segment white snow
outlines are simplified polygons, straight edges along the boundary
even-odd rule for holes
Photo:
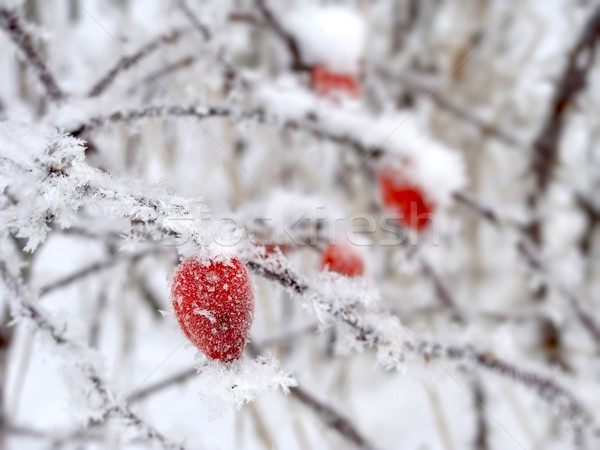
[[[299,43],[302,56],[305,63],[313,65],[323,65],[330,70],[337,73],[356,74],[359,70],[361,61],[364,57],[366,34],[367,30],[362,16],[359,12],[345,5],[332,5],[320,6],[304,5],[283,15],[284,24]]]

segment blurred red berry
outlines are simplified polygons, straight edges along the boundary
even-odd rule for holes
[[[254,311],[254,292],[249,274],[244,264],[237,258],[222,262],[208,260],[204,261],[192,256],[182,261],[177,268],[173,280],[171,290],[172,302],[176,317],[183,332],[193,344],[209,358],[229,362],[241,357],[252,323]]]
[[[434,209],[434,204],[427,199],[420,188],[406,178],[400,169],[393,167],[387,167],[379,171],[378,180],[381,198],[383,204],[385,208],[394,213],[398,214],[398,221],[405,226],[420,231],[424,229],[429,223]]]
[[[268,257],[272,255],[277,255],[278,251],[285,256],[290,250],[290,246],[285,244],[281,244],[271,243],[267,241],[258,240],[254,243],[258,247],[264,247],[264,257]]]
[[[345,275],[351,277],[362,276],[364,272],[364,263],[362,257],[350,247],[342,244],[330,245],[322,252],[321,259],[321,270],[327,270]]]
[[[350,75],[333,73],[331,72],[323,66],[318,65],[313,68],[311,73],[313,86],[319,95],[323,96],[327,96],[334,93],[344,92],[353,97],[360,97],[360,87],[356,78]]]

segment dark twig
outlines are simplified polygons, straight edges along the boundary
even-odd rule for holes
[[[292,273],[289,269],[283,269],[279,271],[272,269],[262,262],[255,260],[251,260],[246,263],[249,269],[258,275],[270,280],[275,281],[287,288],[291,288],[298,294],[303,294],[311,288],[304,280],[300,279],[297,275]]]
[[[225,48],[223,47],[217,51],[216,58],[222,67],[225,92],[229,92],[235,79],[240,79],[240,73],[233,63],[230,62],[226,56]],[[200,19],[189,6],[185,0],[178,0],[178,6],[193,26],[200,34],[204,41],[208,42],[211,41],[212,37],[210,30]],[[241,84],[247,87],[247,80],[241,79]]]
[[[178,0],[177,5],[179,8],[193,25],[194,27],[201,35],[206,41],[210,41],[212,37],[210,31],[199,19],[189,6],[185,0]]]
[[[7,383],[8,365],[8,357],[14,333],[14,327],[8,327],[9,317],[9,311],[5,302],[0,310],[0,448],[5,448],[6,444],[6,432],[8,425],[8,418],[6,414],[7,408],[6,409],[5,395]]]
[[[495,211],[485,205],[482,204],[466,194],[462,192],[456,192],[452,195],[456,201],[466,206],[470,209],[474,211],[483,218],[491,224],[496,227],[500,226],[500,221],[498,216]]]
[[[597,39],[600,32],[600,7],[596,7],[583,29],[573,48],[568,55],[568,61],[558,81],[545,119],[539,132],[532,145],[531,167],[533,171],[535,186],[527,199],[531,210],[533,214],[533,218],[526,231],[530,240],[541,248],[542,242],[542,219],[539,209],[540,201],[545,194],[552,178],[566,118],[566,111],[586,85],[588,73],[594,61],[594,51]],[[551,361],[568,368],[567,364],[563,359],[556,356],[562,342],[560,329],[551,318],[546,318],[541,324],[541,332],[540,340],[543,347],[550,350],[548,356]],[[581,304],[571,301],[579,318],[586,329],[591,332],[597,343],[599,335],[596,330],[600,328],[589,326],[594,322],[589,320],[591,316],[583,312]],[[542,285],[534,291],[534,301],[541,302],[545,300],[547,291],[547,285]]]
[[[15,12],[5,8],[0,8],[0,25],[10,37],[15,44],[23,53],[27,61],[36,71],[41,82],[50,98],[55,101],[59,101],[65,97],[64,93],[58,85],[54,77],[40,53],[33,43],[33,37],[25,31],[18,16]]]
[[[262,340],[259,345],[262,348],[269,347],[277,345],[285,345],[297,340],[302,337],[309,335],[314,334],[318,331],[319,327],[317,323],[314,323],[299,330],[291,331],[267,338]]]
[[[357,448],[364,449],[372,449],[375,447],[370,443],[360,434],[355,426],[345,417],[330,406],[319,400],[314,396],[303,388],[299,386],[290,387],[290,393],[298,400],[306,406],[313,410],[324,423],[336,431],[349,441],[355,444]]]
[[[184,382],[198,374],[198,370],[194,368],[189,368],[150,385],[145,388],[136,390],[126,397],[128,403],[131,404],[145,399],[155,394],[173,386]],[[312,332],[316,331],[318,327],[315,324],[298,331],[284,334],[263,340],[252,348],[265,348],[286,343]]]
[[[311,69],[311,67],[304,64],[299,46],[296,40],[283,26],[267,4],[266,0],[256,0],[257,6],[263,17],[265,22],[283,42],[286,46],[292,59],[292,69],[296,71],[307,71]]]
[[[48,284],[39,288],[39,295],[42,296],[46,295],[57,289],[62,288],[113,266],[120,261],[128,260],[134,262],[149,254],[155,250],[144,250],[131,254],[116,254],[103,261],[98,262]]]
[[[369,153],[369,149],[358,138],[342,133],[338,133],[319,127],[316,123],[288,119],[281,121],[274,117],[265,113],[261,108],[257,108],[244,110],[227,106],[212,106],[200,107],[192,106],[186,107],[178,105],[162,105],[158,106],[151,106],[141,109],[136,109],[121,111],[117,111],[105,116],[97,116],[89,119],[77,129],[71,130],[70,134],[76,137],[80,137],[95,129],[118,123],[127,123],[156,118],[183,117],[192,117],[198,120],[213,118],[230,118],[236,120],[250,120],[312,135],[316,138],[349,146],[359,152],[373,158],[381,155],[382,151]]]
[[[144,400],[152,395],[170,387],[177,385],[186,381],[198,374],[198,370],[195,368],[190,368],[166,378],[143,389],[139,389],[135,391],[127,397],[127,402],[130,404]]]
[[[72,135],[78,137],[94,129],[112,124],[123,122],[133,122],[146,119],[173,117],[193,117],[200,120],[215,117],[231,117],[235,115],[234,110],[227,107],[211,107],[207,108],[185,107],[177,105],[171,106],[151,106],[140,110],[118,111],[107,116],[99,116],[91,119],[77,129],[71,132]],[[262,113],[257,110],[243,113],[243,117],[251,118],[249,117],[260,118]]]
[[[402,74],[393,74],[386,68],[382,67],[377,69],[378,73],[383,77],[392,82],[396,80],[406,87],[410,92],[417,93],[432,101],[435,105],[451,114],[457,118],[471,124],[480,130],[483,135],[492,137],[510,146],[518,147],[522,144],[521,140],[516,136],[500,128],[496,125],[476,115],[469,109],[459,104],[455,101],[439,93],[434,86],[428,86],[415,78]]]
[[[145,77],[142,83],[145,84],[151,83],[179,70],[193,65],[197,61],[197,57],[194,55],[188,55],[156,71],[151,73]],[[132,87],[132,90],[136,89],[140,84],[135,84],[137,85]]]
[[[251,24],[255,26],[262,26],[266,25],[265,22],[255,15],[251,13],[239,12],[234,12],[229,15],[229,20],[233,22],[240,22],[247,23]]]
[[[335,430],[346,439],[354,444],[357,448],[366,450],[376,448],[364,437],[363,437],[354,424],[353,424],[339,412],[332,407],[319,400],[313,395],[298,385],[290,388],[290,394],[306,406],[310,408],[325,424]],[[254,357],[260,355],[264,350],[251,342],[247,344],[247,351]]]
[[[532,240],[528,232],[520,229],[516,228],[517,238],[515,242],[516,249],[530,268],[537,273],[543,276],[549,284],[553,285],[558,292],[568,301],[576,316],[592,338],[596,344],[600,344],[600,326],[590,310],[586,308],[583,301],[570,289],[554,279],[549,273],[540,255],[540,251],[539,244]],[[502,225],[499,214],[489,207],[463,193],[455,193],[454,197],[457,201],[466,206],[496,228],[500,228]],[[557,332],[557,330],[547,329],[548,338]],[[559,338],[555,335],[554,339]]]
[[[568,62],[558,82],[543,125],[533,144],[532,166],[534,173],[537,187],[540,192],[545,191],[551,178],[565,121],[565,113],[568,107],[585,87],[588,73],[594,62],[594,49],[600,33],[600,7],[597,7],[586,23],[575,45],[568,55]]]
[[[88,95],[90,97],[95,97],[100,95],[104,92],[114,83],[118,76],[140,62],[144,58],[166,45],[174,44],[184,35],[190,31],[188,28],[179,28],[173,30],[154,39],[142,46],[138,51],[131,55],[125,56],[120,59],[118,63],[91,88]]]
[[[464,318],[459,309],[453,297],[444,283],[429,262],[425,259],[421,257],[421,264],[424,275],[432,282],[437,296],[440,302],[445,308],[451,312],[451,319],[459,323],[464,323]]]
[[[374,447],[360,434],[355,426],[346,418],[330,406],[316,399],[314,396],[304,389],[297,386],[290,388],[290,392],[294,397],[314,411],[323,422],[338,432],[344,437],[361,449],[373,449]],[[157,393],[174,386],[188,381],[198,373],[197,369],[193,368],[189,368],[170,376],[143,389],[139,389],[127,397],[127,402],[130,404],[144,400]],[[255,357],[262,353],[263,344],[259,345],[248,343],[246,348],[252,356]]]
[[[473,446],[474,450],[489,450],[489,429],[486,413],[486,397],[482,381],[475,374],[471,383],[474,398],[473,404],[476,415],[476,431]]]

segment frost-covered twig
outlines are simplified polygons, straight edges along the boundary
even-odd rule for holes
[[[131,55],[122,57],[114,67],[108,71],[108,73],[101,78],[94,85],[90,90],[88,96],[93,97],[99,96],[109,88],[115,81],[120,74],[126,71],[135,65],[141,60],[164,46],[176,43],[179,39],[190,31],[188,28],[177,28],[155,38],[141,47],[138,51]]]
[[[312,304],[314,310],[319,318],[345,324],[356,342],[377,347],[384,364],[395,367],[402,364],[406,353],[416,354],[429,361],[437,361],[445,359],[466,363],[494,372],[526,386],[550,403],[557,406],[566,417],[583,420],[588,426],[592,424],[591,417],[583,405],[573,394],[550,377],[528,371],[500,359],[489,353],[478,351],[472,347],[446,346],[424,342],[413,337],[407,342],[404,337],[406,332],[388,312],[375,310],[375,303],[371,302],[368,309],[361,296],[356,297],[358,286],[349,290],[339,286],[348,297],[330,298],[332,292],[323,286],[313,285],[286,265],[273,264],[263,259],[251,258],[247,266],[257,274],[276,281]],[[185,223],[168,221],[163,218],[188,216],[189,201],[151,191],[142,195],[132,186],[123,184],[103,173],[91,170],[84,162],[76,160],[69,166],[60,152],[54,152],[52,157],[60,158],[64,166],[56,167],[46,154],[37,157],[35,172],[47,177],[48,165],[57,173],[47,180],[59,193],[67,189],[73,197],[72,204],[77,205],[85,198],[92,198],[97,206],[119,217],[144,221],[148,228],[153,228],[163,235],[187,230]],[[62,339],[62,335],[56,335],[56,340]]]
[[[489,450],[489,430],[488,421],[486,415],[486,405],[487,401],[482,381],[476,376],[474,376],[471,385],[474,398],[473,403],[476,415],[476,429],[473,447],[476,450]]]
[[[235,109],[223,106],[199,107],[192,106],[186,107],[178,105],[173,105],[169,106],[152,106],[140,109],[136,109],[125,111],[118,111],[105,116],[98,116],[88,120],[76,130],[71,131],[71,134],[76,137],[95,129],[109,125],[123,122],[128,123],[146,119],[174,117],[192,117],[199,120],[215,117],[231,117],[236,115]],[[239,117],[250,118],[261,118],[262,112],[258,110],[250,110],[245,112],[239,113]]]
[[[62,90],[58,85],[54,77],[40,53],[33,43],[33,37],[25,31],[16,12],[3,7],[0,7],[0,27],[3,28],[24,55],[27,61],[36,71],[41,82],[50,98],[55,101],[65,98]]]
[[[317,138],[349,146],[370,158],[376,158],[381,156],[381,152],[374,152],[357,137],[340,131],[333,131],[322,125],[317,120],[309,122],[282,118],[269,114],[261,107],[250,109],[244,109],[224,105],[194,106],[185,107],[180,105],[158,105],[141,108],[118,111],[105,115],[96,116],[86,120],[79,128],[69,131],[72,136],[79,137],[90,131],[103,127],[120,123],[132,123],[137,121],[158,118],[166,119],[170,117],[192,117],[199,120],[211,118],[221,118],[225,117],[240,120],[254,120],[258,122],[308,134]]]
[[[39,331],[48,336],[54,344],[67,350],[70,354],[83,356],[87,350],[81,343],[73,341],[55,326],[52,321],[40,307],[31,301],[24,286],[20,282],[9,270],[5,262],[0,259],[0,276],[7,289],[13,319],[23,319],[31,321]],[[183,447],[171,441],[156,429],[142,420],[138,415],[133,412],[124,404],[116,404],[114,396],[96,367],[85,360],[78,360],[76,365],[88,383],[90,387],[106,406],[104,416],[107,420],[110,415],[119,417],[139,430],[142,436],[166,449],[183,449]]]
[[[358,431],[357,427],[339,412],[329,405],[319,400],[304,388],[297,386],[293,386],[289,388],[290,394],[303,404],[310,408],[325,424],[338,432],[346,439],[354,444],[358,448],[366,450],[376,448]],[[129,404],[144,400],[153,395],[166,389],[184,382],[197,375],[198,372],[196,368],[189,368],[168,377],[145,388],[137,390],[126,398]],[[249,342],[246,349],[255,357],[262,353],[263,344],[257,345]]]
[[[232,108],[219,106],[214,106],[201,108],[191,107],[187,108],[175,105],[176,106],[154,106],[139,110],[133,110],[122,112],[116,112],[108,116],[92,118],[72,134],[77,135],[83,131],[113,123],[122,122],[128,122],[156,117],[181,116],[191,116],[201,120],[212,117],[228,117],[240,119],[277,123],[277,119],[272,118],[261,109],[255,109],[236,111]],[[286,128],[311,134],[315,137],[350,146],[371,157],[375,157],[359,138],[344,133],[334,132],[318,124],[289,120],[280,121],[280,125]],[[581,302],[574,294],[564,287],[558,288],[574,307],[577,315],[596,342],[600,342],[600,325],[594,325],[595,321],[590,313],[586,312]],[[497,227],[500,223],[498,214],[488,207],[481,204],[462,192],[454,192],[453,196],[455,200],[467,206],[483,218]],[[534,264],[534,260],[527,254],[526,249],[533,249],[537,254],[536,248],[526,236],[522,235],[518,249],[523,256],[527,257],[527,261],[533,269],[547,275],[547,271],[542,270],[542,265]],[[447,301],[448,295],[443,295],[439,298]],[[438,290],[438,294],[444,294],[443,290]]]
[[[129,405],[143,400],[163,390],[186,381],[192,377],[198,374],[198,369],[191,367],[143,388],[137,389],[126,397]],[[315,323],[301,330],[295,332],[287,333],[260,341],[257,346],[259,348],[266,348],[280,344],[284,344],[307,334],[316,332],[318,327]]]
[[[597,431],[592,416],[572,392],[550,377],[527,370],[499,358],[489,352],[478,351],[474,346],[459,346],[425,342],[410,334],[410,340],[403,343],[396,342],[399,338],[395,332],[388,333],[380,326],[387,321],[396,322],[394,327],[401,328],[400,324],[384,311],[379,314],[379,318],[367,321],[353,309],[342,305],[336,306],[328,299],[323,297],[319,289],[309,284],[300,276],[287,269],[280,272],[272,268],[265,268],[260,262],[254,261],[250,268],[260,275],[267,274],[268,278],[276,281],[302,295],[312,298],[316,310],[323,314],[325,313],[348,325],[353,332],[357,341],[378,347],[391,352],[389,363],[399,365],[402,361],[404,356],[393,351],[399,344],[408,352],[422,356],[427,361],[434,361],[439,364],[444,360],[467,363],[474,367],[481,368],[505,377],[530,389],[547,402],[557,407],[565,418],[583,422]]]
[[[568,287],[549,275],[548,271],[539,254],[535,245],[530,241],[526,239],[522,239],[517,242],[517,249],[532,269],[542,275],[548,285],[552,286],[567,300],[578,319],[597,345],[600,345],[600,325],[591,312],[584,305],[583,301]]]

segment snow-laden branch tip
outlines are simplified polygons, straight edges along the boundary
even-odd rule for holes
[[[78,394],[82,396],[81,400],[88,404],[95,417],[102,417],[102,423],[110,417],[118,418],[137,429],[139,436],[166,449],[179,449],[184,450],[182,446],[172,441],[146,422],[124,404],[116,403],[114,395],[104,379],[97,355],[82,342],[74,339],[61,330],[48,313],[33,301],[27,290],[15,275],[10,272],[5,261],[0,260],[0,276],[6,290],[5,294],[9,299],[13,320],[26,320],[32,323],[39,332],[52,343],[56,351],[63,360],[63,366],[69,377],[77,381],[74,385]]]

